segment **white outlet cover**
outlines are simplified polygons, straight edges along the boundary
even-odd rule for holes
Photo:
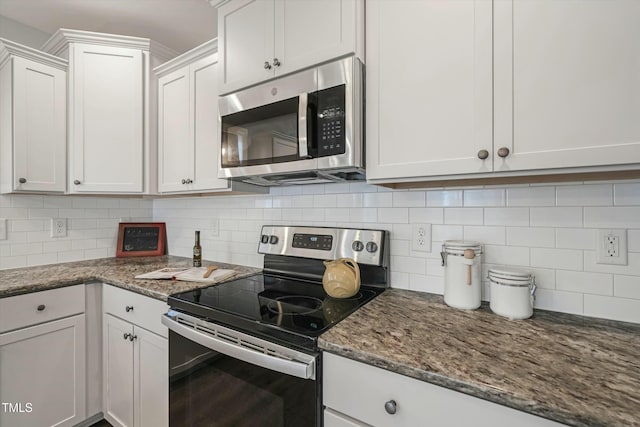
[[[432,252],[431,225],[432,224],[412,224],[412,231],[411,250],[419,252]]]
[[[599,229],[597,233],[596,250],[596,263],[600,264],[619,265],[627,265],[628,261],[627,233],[627,229]],[[607,236],[616,236],[618,239],[618,256],[609,256],[607,252],[606,243]]]
[[[50,235],[55,238],[60,237],[67,237],[67,220],[63,218],[51,218],[51,231]]]

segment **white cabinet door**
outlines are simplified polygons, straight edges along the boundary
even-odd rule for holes
[[[70,102],[71,125],[70,144],[70,192],[102,192],[141,193],[143,189],[143,57],[142,50],[76,43],[71,51]]]
[[[279,60],[280,65],[275,67],[276,75],[289,73],[334,58],[356,52],[356,7],[362,3],[355,0],[276,0],[275,7],[275,46],[274,57]]]
[[[366,88],[367,110],[367,179],[406,178],[437,175],[488,172],[492,170],[491,150],[492,138],[492,2],[484,0],[463,0],[446,2],[403,0],[394,1],[372,0],[367,2],[366,16],[367,62]],[[488,150],[489,156],[485,161],[478,158],[479,150]]]
[[[22,58],[16,57],[13,60],[13,100],[14,104],[13,129],[14,164],[13,189],[19,191],[41,191],[64,192],[66,181],[66,71]]]
[[[193,186],[194,190],[225,190],[229,188],[229,182],[225,179],[218,179],[218,173],[220,162],[220,136],[218,118],[218,108],[217,93],[219,65],[217,61],[217,55],[212,55],[199,60],[190,65],[190,82],[192,98],[191,107],[193,124],[191,128],[193,133],[192,138],[194,144],[193,163],[195,169],[193,173],[194,181]]]
[[[159,178],[158,190],[162,192],[183,191],[187,189],[186,179],[193,179],[193,158],[194,148],[191,136],[190,105],[190,98],[189,67],[185,67],[160,78],[159,82],[158,105],[158,121],[159,125],[158,138],[158,154],[159,158],[158,173]],[[217,117],[213,116],[208,119],[217,122]],[[214,93],[213,98],[217,102],[217,97]]]
[[[221,6],[218,10],[218,29],[219,51],[222,67],[219,78],[220,85],[219,90],[220,94],[224,94],[269,78],[274,76],[273,64],[274,46],[274,0],[235,0]]]
[[[63,427],[76,425],[85,419],[85,315],[79,315],[0,335],[0,402],[14,405],[15,410],[7,409],[0,410],[0,425],[29,427],[56,426]],[[24,412],[17,412],[21,408]]]
[[[105,314],[103,318],[103,397],[104,401],[103,408],[105,419],[115,426],[126,427],[134,427],[134,382],[133,359],[134,346],[132,341],[124,335],[133,333],[133,328],[130,324],[110,315]]]
[[[168,427],[168,393],[169,389],[168,376],[168,340],[138,327],[134,327],[134,370],[135,374],[134,389],[135,426],[140,427]]]
[[[522,1],[502,0],[495,2],[495,148],[509,148],[510,154],[504,159],[496,158],[495,171],[591,166],[636,163],[640,162],[640,45],[640,2],[633,0],[538,0]]]

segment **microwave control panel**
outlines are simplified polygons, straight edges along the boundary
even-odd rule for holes
[[[318,157],[328,156],[345,153],[345,87],[344,85],[322,90],[318,92]]]

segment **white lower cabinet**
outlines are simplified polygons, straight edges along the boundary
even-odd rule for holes
[[[103,410],[105,419],[115,426],[157,427],[168,426],[168,343],[165,327],[163,336],[150,331],[163,332],[160,317],[167,310],[165,305],[159,301],[110,286],[105,285],[103,295],[104,312],[103,323]],[[132,320],[139,320],[137,324]]]
[[[544,427],[561,426],[562,424],[428,383],[325,352],[323,356],[323,404],[325,405],[324,422],[325,427],[384,426],[443,426],[512,427]]]
[[[63,427],[76,425],[86,418],[86,377],[84,291],[84,285],[71,287],[0,299],[0,321],[0,403],[0,426],[40,427],[45,426]],[[61,297],[69,297],[67,306]]]

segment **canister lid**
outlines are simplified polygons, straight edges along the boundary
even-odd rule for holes
[[[448,240],[443,243],[443,251],[449,254],[463,255],[466,249],[473,249],[476,255],[482,254],[482,245],[478,242],[471,241],[453,240]]]
[[[532,283],[534,275],[529,271],[521,269],[509,268],[490,268],[488,271],[488,277],[490,281],[502,284],[517,286],[527,286]]]

